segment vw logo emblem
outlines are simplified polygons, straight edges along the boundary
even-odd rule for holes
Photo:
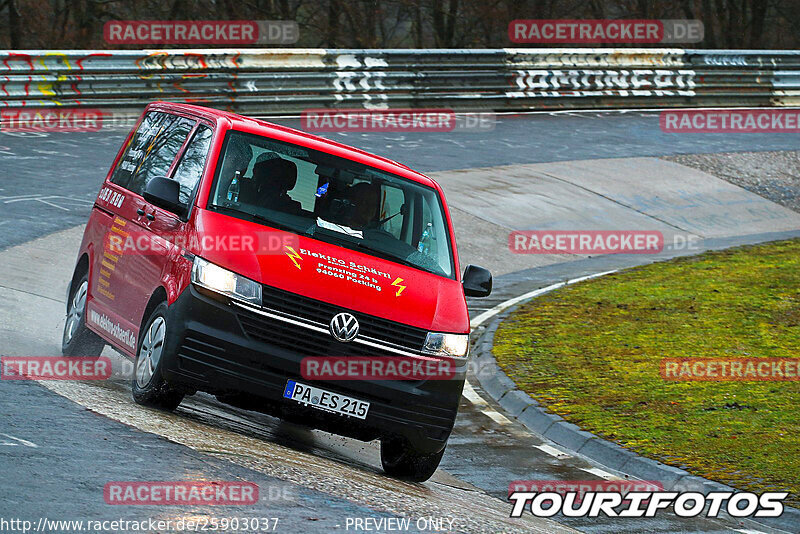
[[[341,342],[350,342],[357,336],[359,329],[359,324],[356,318],[351,313],[339,313],[330,321],[330,331],[332,336],[337,340]]]

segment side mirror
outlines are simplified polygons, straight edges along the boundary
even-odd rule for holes
[[[177,181],[169,179],[165,177],[157,177],[150,180],[147,184],[143,193],[144,199],[152,204],[179,215],[183,214],[185,210],[185,206],[179,201],[180,185]]]
[[[489,296],[492,290],[492,275],[487,269],[473,265],[468,265],[464,272],[462,283],[465,295],[475,297],[484,297]]]

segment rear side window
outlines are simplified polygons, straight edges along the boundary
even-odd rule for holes
[[[181,117],[161,112],[151,112],[146,115],[135,133],[120,162],[112,175],[111,182],[140,195],[142,194],[148,182],[154,178],[166,176],[171,165],[194,125],[194,121]]]
[[[196,131],[176,169],[173,178],[180,183],[180,202],[184,204],[189,204],[198,183],[202,176],[210,146],[212,135],[212,129],[201,124]]]

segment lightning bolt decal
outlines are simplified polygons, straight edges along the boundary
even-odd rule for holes
[[[390,284],[393,286],[399,287],[396,293],[396,296],[400,296],[403,291],[406,287],[407,286],[401,285],[401,282],[403,282],[403,279],[398,277]]]
[[[285,245],[284,247],[289,252],[286,252],[287,255],[298,269],[301,269],[300,260],[301,262],[302,258],[291,246]]]

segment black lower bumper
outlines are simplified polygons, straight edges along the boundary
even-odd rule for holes
[[[271,344],[263,332],[269,332],[271,320],[234,306],[226,299],[208,294],[190,285],[169,308],[168,329],[163,356],[162,371],[166,380],[189,391],[200,390],[216,395],[221,401],[243,408],[275,415],[283,419],[362,440],[390,437],[403,437],[422,453],[439,452],[445,445],[454,423],[463,386],[465,373],[459,371],[453,379],[416,381],[394,380],[373,380],[312,382],[301,377],[301,360],[307,356],[325,356],[325,354],[303,354],[287,348],[285,344]],[[289,378],[371,403],[365,420],[322,411],[284,398],[283,393]],[[242,323],[250,324],[255,320],[262,321],[263,333],[257,337],[249,335]],[[310,330],[308,336],[325,335]]]

